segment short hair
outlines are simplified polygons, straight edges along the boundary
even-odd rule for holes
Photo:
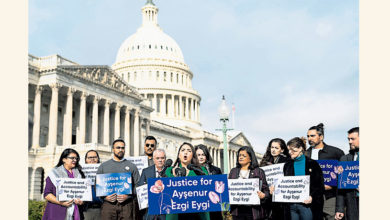
[[[309,130],[316,130],[318,135],[321,136],[321,135],[324,136],[324,127],[323,123],[319,123],[318,125],[310,127]]]
[[[292,139],[287,142],[287,146],[289,146],[295,148],[303,148],[303,151],[306,151],[306,143],[305,145],[306,139],[305,141],[304,137],[298,138],[300,137],[296,137]]]
[[[204,163],[211,165],[213,163],[213,159],[210,154],[208,149],[205,145],[201,144],[197,145],[195,147],[195,153],[196,155],[196,151],[199,149],[201,149],[204,153],[206,158],[206,162]]]
[[[114,144],[118,142],[123,142],[121,143],[125,144],[125,142],[122,138],[119,138],[115,139],[112,143],[112,147],[114,147]]]
[[[98,158],[97,164],[98,163],[100,163],[100,157],[97,151],[92,149],[92,150],[87,151],[85,155],[85,161],[86,163],[87,156],[89,152],[95,152]]]
[[[260,166],[258,162],[254,151],[252,147],[246,146],[244,146],[240,148],[237,153],[237,159],[236,166],[237,168],[241,168],[241,164],[239,164],[239,155],[241,151],[246,151],[248,154],[251,160],[250,164],[249,169],[252,170]]]
[[[359,134],[359,127],[353,127],[355,128],[350,128],[352,129],[348,130],[348,134],[355,133],[355,132]]]
[[[155,154],[157,152],[163,152],[166,159],[166,153],[164,149],[160,148],[157,149],[153,151],[153,156],[152,154],[153,158]]]
[[[144,143],[148,140],[154,140],[155,142],[156,148],[157,146],[157,141],[155,137],[153,136],[146,136]]]

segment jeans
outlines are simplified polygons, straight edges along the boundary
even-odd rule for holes
[[[312,220],[313,218],[311,210],[309,207],[306,207],[302,204],[292,204],[290,205],[291,215],[291,220]]]

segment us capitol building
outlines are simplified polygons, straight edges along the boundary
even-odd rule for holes
[[[223,168],[223,140],[221,136],[202,130],[200,119],[200,111],[201,95],[192,86],[193,73],[185,62],[182,52],[177,43],[160,28],[157,21],[158,9],[151,0],[142,7],[142,25],[136,32],[125,40],[118,50],[115,63],[111,67],[104,65],[80,65],[75,62],[57,55],[42,57],[29,55],[28,76],[29,138],[28,185],[29,199],[41,200],[46,178],[49,172],[56,164],[63,150],[67,148],[72,148],[79,152],[82,162],[86,152],[91,149],[99,151],[102,162],[111,158],[111,142],[120,136],[126,143],[126,156],[136,156],[143,155],[143,140],[148,135],[154,135],[158,141],[158,147],[166,150],[167,158],[176,159],[178,147],[184,142],[206,145],[209,149],[215,165]],[[235,166],[237,150],[242,146],[252,146],[241,131],[232,136],[228,136],[229,156],[229,169]]]

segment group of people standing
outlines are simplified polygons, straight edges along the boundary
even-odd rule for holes
[[[359,127],[353,128],[348,131],[348,138],[350,146],[350,153],[346,156],[342,150],[324,143],[324,129],[322,123],[316,126],[310,127],[307,133],[307,137],[310,147],[306,150],[306,139],[297,137],[293,138],[286,143],[283,139],[277,138],[271,140],[262,159],[259,163],[252,147],[245,146],[240,148],[237,153],[236,166],[229,171],[228,179],[242,179],[257,178],[261,184],[257,193],[261,203],[257,205],[231,205],[230,212],[231,216],[234,220],[255,219],[282,219],[301,220],[318,219],[343,219],[354,220],[359,218],[359,190],[339,190],[335,187],[325,185],[322,171],[316,160],[329,160],[348,161],[359,160]],[[56,197],[56,189],[53,183],[56,178],[85,178],[79,163],[80,158],[78,153],[74,150],[69,148],[63,151],[57,165],[50,173],[46,180],[46,186],[44,192],[44,198],[48,201],[43,219],[67,219],[71,220],[88,219],[144,219],[177,220],[184,219],[188,220],[197,219],[206,220],[223,219],[222,212],[211,212],[157,215],[149,215],[147,210],[139,210],[134,187],[147,184],[149,178],[184,176],[194,176],[198,174],[189,166],[194,166],[204,174],[209,175],[215,175],[222,174],[221,169],[213,165],[213,160],[206,146],[201,144],[194,146],[185,142],[179,147],[176,159],[172,166],[166,167],[166,155],[165,150],[157,147],[157,140],[152,136],[147,136],[144,145],[144,152],[148,159],[148,167],[143,169],[141,177],[136,166],[124,157],[125,153],[125,142],[121,139],[116,139],[112,145],[113,158],[104,162],[99,166],[97,174],[131,172],[133,193],[128,195],[113,194],[103,197],[97,198],[93,186],[93,202],[85,202],[75,199],[67,201],[58,201]],[[302,203],[282,203],[272,202],[274,187],[267,184],[265,172],[259,167],[285,162],[283,170],[285,176],[310,175],[310,196]],[[98,151],[91,150],[85,154],[85,163],[100,163]]]

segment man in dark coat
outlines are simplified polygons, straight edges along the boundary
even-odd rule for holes
[[[359,188],[357,189],[338,189],[337,193],[336,202],[336,210],[335,219],[343,219],[345,212],[344,208],[346,208],[346,216],[348,220],[359,219]],[[348,131],[348,139],[350,147],[350,153],[342,157],[340,161],[359,161],[359,127],[355,127]]]
[[[328,145],[324,143],[324,125],[321,123],[316,126],[310,127],[307,134],[308,142],[311,147],[307,150],[306,155],[310,158],[314,160],[335,160],[340,161],[340,159],[344,154],[344,152],[338,148]],[[323,214],[325,220],[333,220],[335,215],[336,195],[336,188],[328,185],[324,185],[325,190],[324,195],[324,201]]]
[[[137,186],[141,186],[142,185],[147,184],[149,178],[154,178],[161,177],[161,172],[163,168],[165,163],[166,157],[165,151],[162,149],[157,149],[153,151],[153,159],[154,165],[152,165],[148,167],[143,169],[142,172],[139,182],[138,181]],[[147,208],[146,210],[142,210],[140,211],[143,216],[142,219],[145,220],[165,220],[165,215],[148,215],[148,213]]]

